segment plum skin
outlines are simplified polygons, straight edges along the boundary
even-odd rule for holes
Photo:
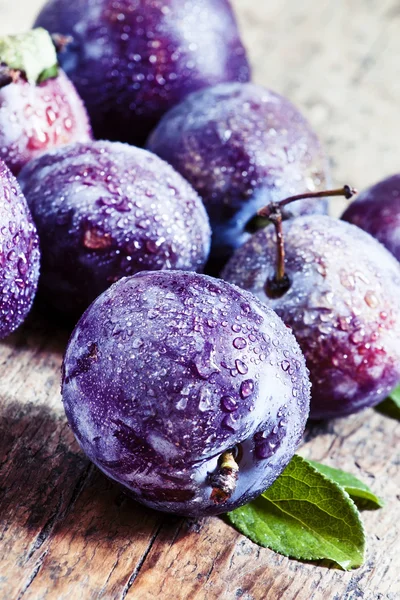
[[[82,101],[72,83],[61,69],[57,77],[36,85],[31,84],[21,78],[17,81],[0,88],[0,157],[16,176],[23,166],[33,159],[51,148],[75,142],[91,140],[92,136],[88,115]]]
[[[35,22],[51,32],[71,35],[74,41],[59,57],[61,64],[75,84],[88,109],[96,138],[124,141],[141,146],[162,115],[190,92],[223,81],[248,81],[250,70],[229,0],[161,0],[76,0],[72,3],[68,0],[49,0]]]
[[[247,223],[261,207],[297,193],[326,189],[328,179],[327,160],[316,136],[303,116],[287,99],[260,86],[250,83],[225,83],[192,94],[166,114],[152,133],[146,147],[167,161],[190,182],[202,197],[209,215],[213,232],[211,258],[218,267],[212,270],[216,273],[231,255],[249,236],[245,229]],[[288,207],[287,216],[311,213],[327,213],[327,203],[325,199],[319,200],[302,200]]]
[[[25,199],[15,178],[5,164],[0,159],[0,307],[0,338],[4,338],[22,324],[30,310],[36,293],[39,278],[40,256],[38,235]]]
[[[258,232],[235,253],[222,272],[223,278],[253,293],[264,303],[275,310],[292,330],[304,353],[312,384],[310,418],[325,419],[347,415],[377,404],[387,396],[400,381],[400,265],[384,247],[368,234],[355,226],[326,216],[305,216],[283,223],[283,232],[285,243],[285,269],[291,283],[290,289],[280,298],[272,299],[266,294],[265,283],[275,275],[276,252],[276,237],[272,226]]]
[[[343,214],[341,218],[346,221],[355,225],[366,231],[374,237],[380,242],[400,261],[400,174],[396,174],[374,185],[360,193]]]
[[[42,247],[42,271],[39,291],[47,303],[67,315],[78,318],[91,302],[110,285],[121,277],[143,270],[174,269],[201,270],[208,256],[210,241],[210,229],[207,215],[200,199],[191,186],[165,162],[145,150],[114,142],[91,141],[56,149],[29,163],[20,174],[19,179],[38,229]]]
[[[125,486],[137,500],[153,508],[182,515],[197,516],[225,512],[249,501],[269,486],[289,462],[301,438],[308,414],[310,386],[303,356],[294,337],[274,312],[265,307],[250,294],[227,283],[207,276],[188,272],[161,271],[140,273],[116,282],[87,309],[73,332],[64,357],[62,391],[64,405],[69,422],[84,452],[105,474]],[[236,446],[240,448],[239,473],[236,490],[229,500],[219,505],[210,500],[212,489],[209,476],[216,470],[220,454]]]

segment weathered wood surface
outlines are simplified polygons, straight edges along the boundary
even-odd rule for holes
[[[399,428],[396,422],[370,410],[347,419],[337,420],[309,431],[303,454],[349,471],[366,481],[387,502],[384,510],[362,513],[369,539],[366,565],[350,574],[317,563],[308,564],[284,558],[245,539],[219,517],[195,521],[167,517],[145,509],[126,498],[118,487],[108,481],[83,457],[65,421],[59,392],[60,364],[68,333],[32,315],[29,324],[0,345],[0,599],[49,600],[112,599],[145,600],[156,597],[165,600],[261,599],[308,600],[397,600],[400,596]],[[238,0],[234,1],[254,66],[255,79],[291,97],[312,121],[331,153],[334,178],[363,187],[399,169],[400,135],[400,3],[396,0],[329,0],[297,2]],[[0,32],[21,30],[30,23],[41,0],[0,0]]]

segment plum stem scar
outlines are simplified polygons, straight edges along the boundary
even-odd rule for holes
[[[211,483],[213,487],[210,499],[216,504],[221,504],[227,501],[235,491],[239,472],[239,467],[234,458],[232,451],[225,451],[220,457],[217,468],[211,479]]]

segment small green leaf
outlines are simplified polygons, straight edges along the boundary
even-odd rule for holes
[[[313,461],[307,459],[307,462],[324,475],[331,480],[335,482],[345,490],[360,509],[372,510],[380,508],[384,505],[383,501],[372,492],[369,487],[354,476],[344,471],[327,466],[317,462]]]
[[[30,83],[34,84],[57,76],[58,72],[58,65],[55,47],[48,32],[41,28],[37,28],[22,34],[11,36],[5,36],[0,38],[0,63],[2,63],[11,69],[23,72]]]
[[[398,386],[391,394],[389,397],[375,407],[378,412],[385,415],[397,420],[400,420],[400,386]]]
[[[348,495],[339,485],[328,479],[300,456],[295,456],[277,480],[258,498],[246,505],[235,510],[227,515],[231,523],[242,533],[258,544],[276,551],[286,556],[304,560],[314,560],[327,559],[335,562],[346,570],[361,566],[364,558],[365,536],[360,516],[355,505]]]

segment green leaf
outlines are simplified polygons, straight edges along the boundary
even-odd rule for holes
[[[57,76],[58,72],[58,65],[55,47],[48,32],[41,28],[37,28],[22,34],[11,36],[5,36],[0,38],[0,63],[2,63],[11,69],[23,72],[30,83],[34,84]]]
[[[327,478],[300,456],[295,456],[277,480],[257,499],[227,515],[231,523],[242,533],[258,544],[276,551],[286,556],[304,560],[314,560],[327,559],[335,562],[346,570],[361,566],[364,560],[365,538],[363,526],[357,509],[347,493],[337,484]]]
[[[385,415],[397,420],[400,420],[400,386],[398,386],[391,394],[389,397],[375,407],[378,412]]]
[[[332,481],[336,483],[345,490],[360,509],[372,510],[374,509],[381,508],[384,504],[382,500],[373,493],[369,487],[354,476],[344,471],[327,466],[317,462],[313,461],[307,459],[307,462]]]

